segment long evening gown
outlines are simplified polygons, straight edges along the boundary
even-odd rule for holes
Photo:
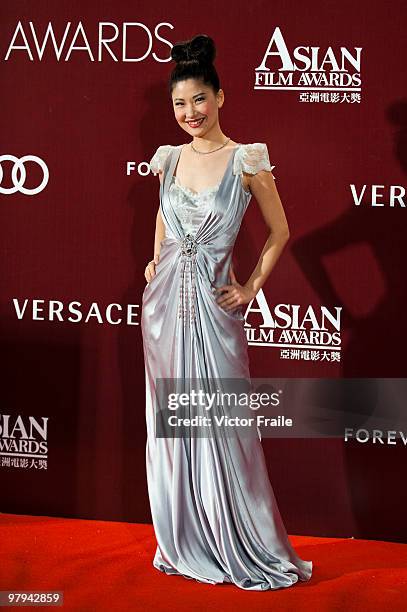
[[[234,243],[252,194],[244,190],[241,178],[243,170],[252,174],[271,169],[266,143],[236,144],[231,154],[223,177],[219,184],[197,193],[179,183],[175,170],[182,146],[164,145],[158,147],[149,164],[153,172],[164,171],[160,188],[160,208],[165,227],[165,234],[155,275],[143,292],[141,323],[145,363],[147,436],[146,457],[148,491],[157,546],[152,565],[160,571],[211,584],[227,582],[246,590],[262,590],[283,588],[311,578],[313,562],[300,559],[289,541],[268,476],[260,435],[242,438],[236,426],[232,435],[205,437],[157,437],[154,407],[157,379],[220,378],[250,378],[249,363],[242,307],[227,311],[217,304],[213,288],[230,283],[229,271]]]

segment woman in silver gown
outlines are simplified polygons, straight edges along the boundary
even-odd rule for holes
[[[220,128],[218,112],[224,100],[213,64],[215,50],[212,38],[202,35],[172,47],[172,57],[178,63],[169,80],[176,121],[194,139],[188,145],[160,145],[149,162],[152,170],[160,175],[160,197],[153,258],[145,270],[147,284],[143,293],[141,322],[145,363],[147,436],[146,455],[148,491],[157,546],[153,564],[160,571],[211,584],[231,583],[245,590],[265,590],[283,588],[311,578],[313,562],[300,559],[291,545],[269,480],[259,433],[252,437],[242,436],[237,426],[227,435],[220,429],[208,436],[158,437],[155,420],[157,381],[161,379],[178,379],[188,387],[187,380],[250,379],[247,343],[244,328],[243,305],[249,303],[263,284],[279,256],[288,236],[285,216],[274,182],[266,143],[240,144],[226,138]],[[232,267],[233,245],[253,193],[272,232],[254,271],[246,285],[239,285]]]

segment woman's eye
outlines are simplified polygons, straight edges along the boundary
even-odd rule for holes
[[[196,99],[195,102],[201,101],[206,99],[204,97],[200,97]],[[179,102],[175,103],[175,106],[178,106],[183,104],[182,102]]]
[[[200,98],[196,98],[195,102],[199,102],[203,100],[205,100],[205,99],[202,95]],[[182,106],[183,103],[181,102],[175,102],[175,106]]]

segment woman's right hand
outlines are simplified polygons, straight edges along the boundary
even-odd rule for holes
[[[145,269],[145,273],[144,273],[147,283],[149,283],[155,275],[156,273],[156,265],[159,261],[159,254],[158,254],[154,256],[154,259],[149,262]]]

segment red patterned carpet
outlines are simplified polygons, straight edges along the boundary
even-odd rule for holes
[[[156,546],[152,525],[4,514],[0,514],[0,590],[58,590],[64,592],[64,605],[59,609],[86,612],[135,611],[139,610],[164,611],[190,611],[211,609],[236,612],[239,605],[242,610],[299,611],[321,612],[326,611],[364,612],[374,610],[403,611],[407,609],[407,545],[377,541],[291,536],[291,540],[301,558],[314,561],[314,574],[309,583],[300,582],[290,588],[260,592],[247,592],[229,584],[207,585],[181,577],[164,575],[151,565]],[[14,606],[6,609],[14,610],[21,609]]]

